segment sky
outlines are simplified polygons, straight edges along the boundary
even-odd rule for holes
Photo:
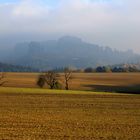
[[[0,0],[0,48],[5,47],[5,43],[10,43],[6,46],[20,41],[22,42],[28,40],[46,40],[52,38],[58,38],[65,35],[70,35],[79,37],[88,42],[104,46],[108,46],[114,49],[122,50],[126,50],[130,49],[137,53],[140,53],[140,0]]]

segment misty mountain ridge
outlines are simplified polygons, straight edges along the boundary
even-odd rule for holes
[[[16,45],[13,51],[14,52],[11,52],[10,56],[5,59],[5,61],[11,64],[18,65],[26,66],[36,68],[42,70],[64,67],[68,66],[72,66],[77,68],[94,67],[101,65],[111,65],[123,63],[139,63],[140,61],[140,55],[136,54],[131,51],[130,50],[125,52],[114,50],[108,47],[102,47],[98,45],[85,42],[81,39],[76,37],[70,36],[65,36],[57,40],[50,40],[42,42],[36,42],[36,41],[20,43]]]

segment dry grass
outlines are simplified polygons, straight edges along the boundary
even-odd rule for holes
[[[123,94],[103,92],[77,91],[51,90],[42,89],[36,88],[36,81],[39,74],[19,73],[7,73],[6,78],[8,82],[5,86],[14,87],[23,87],[21,88],[0,88],[0,140],[68,140],[134,140],[140,140],[140,95]],[[132,89],[133,91],[137,89],[138,93],[140,86],[140,73],[132,73],[114,74],[108,73],[110,74],[73,74],[73,80],[71,80],[70,87],[71,89],[86,90],[99,90],[103,91],[107,89],[116,90],[124,88],[130,92],[129,87],[134,86]],[[61,77],[61,81],[63,81],[62,76]]]
[[[94,73],[90,74],[84,73],[74,73],[73,76],[72,80],[70,82],[70,89],[75,90],[86,90],[99,91],[118,92],[131,92],[131,93],[136,91],[138,93],[140,90],[140,73]],[[5,86],[14,87],[37,87],[36,84],[37,79],[38,75],[37,73],[7,73],[7,78],[8,83],[5,84]],[[60,77],[62,84],[64,80],[62,75],[62,73]]]
[[[50,140],[70,140],[68,139],[77,140],[140,140],[140,95],[109,94],[99,93],[101,94],[94,93],[70,91],[73,93],[68,92],[64,91],[53,90],[52,92],[49,90],[25,89],[0,88],[0,139],[3,140]]]

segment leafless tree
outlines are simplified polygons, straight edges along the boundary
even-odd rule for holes
[[[68,90],[69,90],[69,81],[72,77],[72,70],[69,68],[65,68],[64,70],[65,84],[65,89]]]
[[[0,86],[2,86],[8,81],[3,80],[5,79],[5,75],[7,74],[4,73],[0,73]]]
[[[45,79],[46,83],[50,86],[50,89],[54,89],[57,83],[58,83],[57,76],[58,78],[58,74],[53,71],[48,71],[45,75]]]
[[[56,89],[61,88],[61,85],[58,80],[59,75],[55,72],[53,71],[48,71],[47,73],[43,74],[41,74],[38,78],[37,85],[42,88],[44,88],[42,87],[46,84],[45,83],[50,87],[50,89],[58,88]]]

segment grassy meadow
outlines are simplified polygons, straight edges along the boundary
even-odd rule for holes
[[[110,73],[104,74],[96,74],[74,73],[70,82],[70,89],[72,89],[68,91],[62,90],[54,90],[46,89],[47,87],[41,89],[36,86],[36,83],[38,75],[37,73],[6,73],[6,79],[7,83],[2,87],[0,87],[0,140],[140,140],[140,94],[115,93],[121,89],[125,89],[125,93],[128,89],[130,93],[139,93],[140,77],[140,73],[119,73],[114,74]],[[61,73],[60,80],[63,84],[63,77]],[[132,92],[135,90],[136,92]]]

